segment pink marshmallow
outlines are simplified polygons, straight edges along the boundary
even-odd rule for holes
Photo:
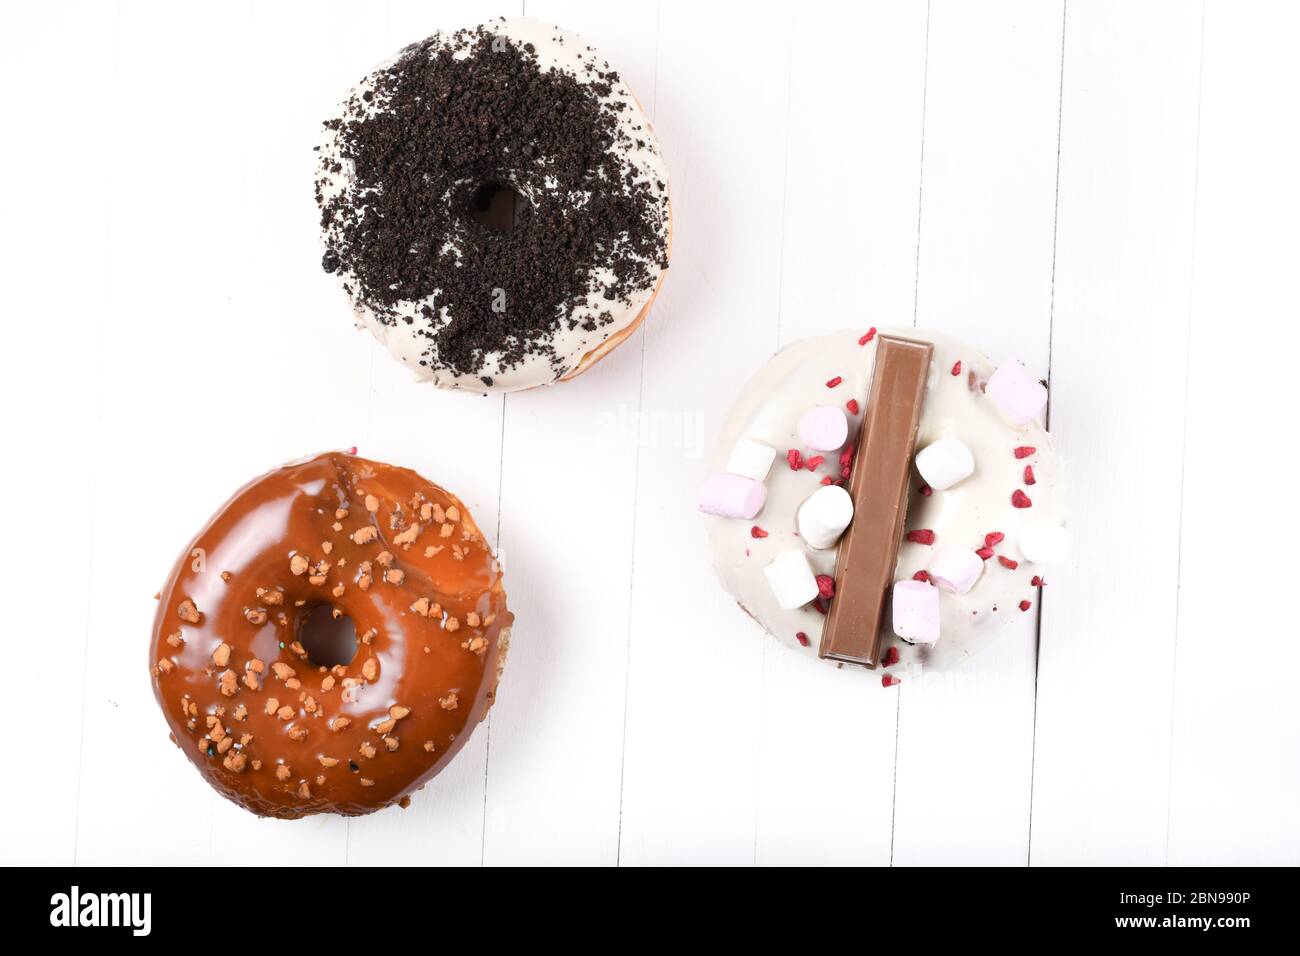
[[[995,402],[1010,423],[1017,427],[1023,427],[1036,419],[1048,401],[1048,392],[1040,382],[1034,379],[1024,365],[1014,360],[1008,360],[999,366],[987,382],[985,394]]]
[[[699,510],[707,514],[731,518],[753,518],[763,507],[766,497],[766,488],[762,482],[736,475],[726,474],[715,474],[706,480],[699,497]]]
[[[940,587],[952,592],[963,595],[969,592],[982,573],[985,563],[976,552],[968,548],[952,546],[939,553],[928,572],[931,581]]]
[[[845,444],[848,434],[848,425],[846,413],[838,406],[818,406],[804,413],[798,424],[798,431],[801,439],[808,448],[819,451],[836,451]]]
[[[927,582],[908,579],[893,584],[892,603],[892,624],[894,633],[899,637],[913,643],[934,644],[940,637],[939,590]]]

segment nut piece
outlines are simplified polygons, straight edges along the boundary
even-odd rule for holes
[[[367,544],[376,540],[378,536],[378,530],[373,526],[367,525],[360,528],[353,533],[352,538],[355,544],[362,545]]]
[[[214,650],[212,654],[212,661],[219,667],[225,667],[229,662],[231,654],[231,648],[227,643],[221,642]]]
[[[439,703],[442,708],[446,710],[453,710],[457,708],[458,704],[457,693],[453,692],[439,699]]]
[[[201,622],[202,616],[193,601],[189,599],[185,599],[177,606],[177,613],[181,620],[193,624],[197,624]]]
[[[296,671],[289,665],[280,661],[272,662],[272,669],[276,677],[283,681],[287,681],[290,678],[296,676]]]
[[[308,570],[309,564],[307,558],[300,554],[294,554],[290,560],[290,570],[296,576],[300,576]]]

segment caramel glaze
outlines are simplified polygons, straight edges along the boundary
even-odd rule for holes
[[[220,794],[260,815],[292,819],[314,813],[364,814],[403,800],[449,762],[490,707],[504,661],[513,617],[507,609],[501,571],[486,541],[459,499],[411,471],[341,453],[328,453],[269,472],[236,492],[186,548],[159,595],[149,660],[156,697],[181,749]],[[301,621],[320,603],[352,618],[358,639],[355,659],[330,669],[312,663],[298,638]]]

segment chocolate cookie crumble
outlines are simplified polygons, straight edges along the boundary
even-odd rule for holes
[[[316,190],[326,242],[322,268],[342,276],[349,295],[388,327],[402,322],[427,341],[418,364],[479,377],[490,387],[492,366],[506,371],[532,355],[546,359],[557,377],[568,369],[552,343],[557,334],[577,330],[592,333],[614,321],[615,306],[652,287],[667,264],[667,184],[640,174],[626,154],[646,145],[619,122],[627,103],[611,94],[620,77],[592,54],[582,59],[582,78],[564,69],[542,66],[533,46],[482,27],[432,37],[406,48],[388,65],[372,75],[345,104],[343,117],[325,123],[335,145],[324,153]],[[504,221],[485,221],[487,197],[506,212]]]

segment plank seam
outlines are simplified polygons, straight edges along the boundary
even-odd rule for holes
[[[925,54],[923,66],[923,88],[922,92],[918,192],[917,231],[914,264],[914,298],[913,327],[917,327],[919,300],[919,278],[921,243],[922,211],[924,186],[925,130],[928,90],[928,68],[930,47],[931,1],[927,0],[927,6],[925,40]]]
[[[490,754],[492,719],[491,707],[489,708],[483,730],[485,737],[484,749],[483,798],[483,808],[480,824],[480,868],[486,865],[486,836],[488,813]],[[508,392],[501,395],[501,421],[499,437],[498,494],[495,530],[495,546],[499,555],[501,548],[501,518],[503,502],[506,422]],[[520,0],[520,16],[526,16],[526,0]]]
[[[1059,227],[1059,210],[1064,81],[1068,0],[1063,0],[1062,13],[1059,82],[1058,91],[1058,133],[1057,140],[1052,243],[1052,257],[1049,290],[1048,381],[1050,387],[1052,366],[1052,349]],[[1034,649],[1035,663],[1031,733],[1031,753],[1029,807],[1027,824],[1026,865],[1031,865],[1032,855],[1033,813],[1036,760],[1036,743],[1038,690],[1044,597],[1041,588],[1037,605]],[[1051,389],[1049,387],[1045,423],[1050,428],[1051,414]]]
[[[632,520],[629,566],[629,575],[625,645],[625,666],[623,696],[623,712],[619,772],[619,789],[615,852],[615,867],[621,866],[622,831],[626,756],[631,650],[633,626],[633,602],[635,590],[635,569],[637,518],[639,497],[641,448],[640,433],[644,391],[644,378],[649,316],[640,330],[640,356],[635,420],[636,439],[634,449]],[[650,115],[652,124],[657,120],[657,102],[662,6],[661,2],[656,4],[655,45],[655,57],[652,84]]]
[[[915,256],[913,328],[917,326],[919,298],[919,276],[923,198],[926,110],[928,94],[928,70],[930,46],[931,3],[927,2],[924,57],[918,183],[918,201],[916,251]],[[901,705],[902,689],[900,686],[895,710],[895,740],[891,794],[890,839],[889,866],[894,867],[894,857],[896,830],[898,763],[901,720]]]
[[[1197,115],[1195,145],[1196,157],[1193,172],[1191,223],[1188,274],[1188,291],[1184,377],[1182,448],[1179,488],[1178,556],[1175,574],[1175,594],[1174,627],[1171,669],[1170,727],[1166,797],[1166,829],[1164,862],[1168,867],[1171,836],[1174,744],[1176,730],[1178,637],[1181,627],[1181,572],[1182,568],[1187,434],[1187,409],[1190,391],[1190,377],[1194,280],[1195,276],[1197,225],[1197,212],[1199,200],[1199,170],[1203,92],[1206,5],[1203,1],[1201,6],[1200,47],[1198,67]]]
[[[791,2],[788,34],[786,86],[784,116],[785,144],[782,175],[783,180],[782,203],[778,249],[778,273],[776,303],[776,335],[775,350],[779,351],[783,341],[783,289],[789,197],[789,161],[791,146],[790,121],[795,21],[795,8]],[[766,684],[765,676],[770,641],[763,640],[760,658],[757,721],[754,802],[754,831],[751,864],[756,866],[758,861],[762,762],[763,719]]]
[[[88,522],[89,528],[86,576],[86,617],[84,633],[80,725],[79,729],[76,794],[74,806],[72,865],[76,867],[79,845],[79,832],[82,784],[84,777],[86,698],[88,682],[89,652],[91,640],[95,540],[96,498],[92,495]],[[114,87],[119,78],[122,3],[118,2],[116,22],[114,64]],[[105,227],[105,254],[111,265],[112,207],[111,202],[107,207]],[[111,282],[111,268],[105,270],[102,300],[107,304]],[[101,353],[104,334],[102,314],[97,324],[97,352]],[[95,395],[99,396],[103,377],[102,363],[96,363],[96,380]],[[98,425],[102,418],[102,402],[98,402],[95,413],[96,433],[100,431]]]

